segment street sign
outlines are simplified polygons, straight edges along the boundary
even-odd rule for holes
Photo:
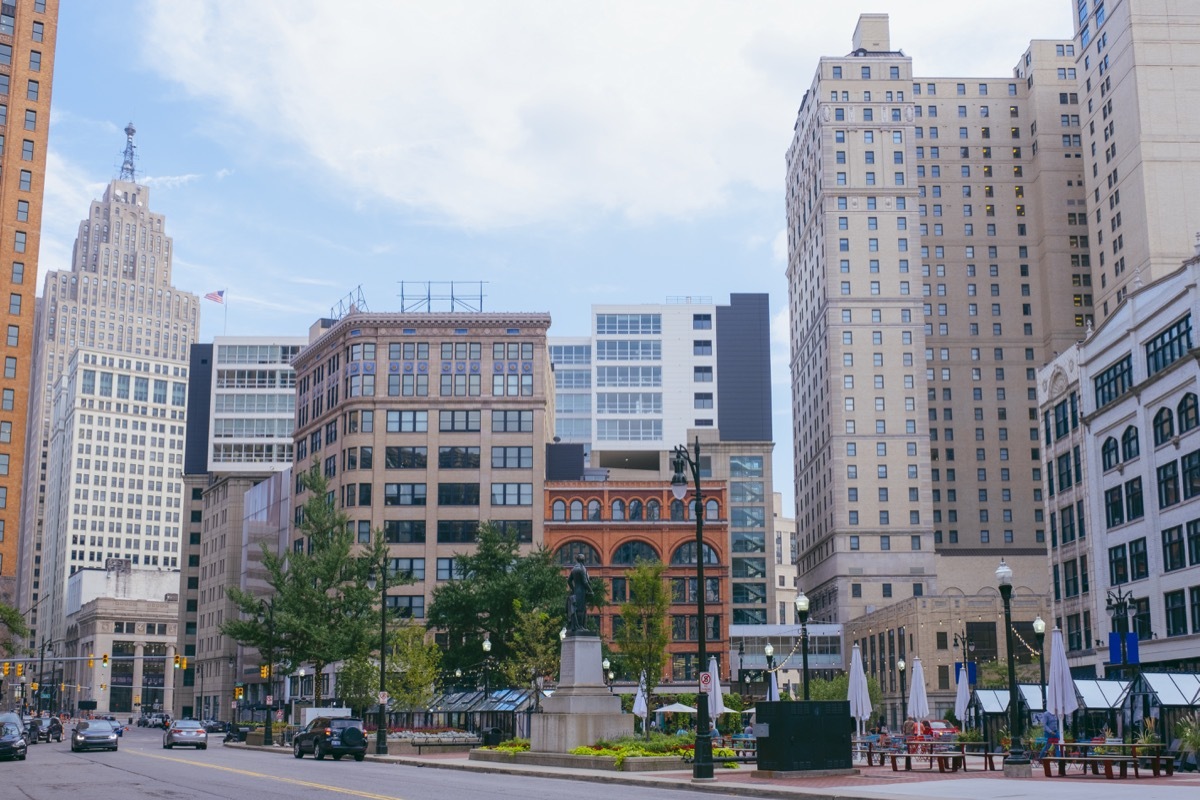
[[[273,696],[271,695],[267,695],[265,699],[265,702],[268,706],[273,705]]]
[[[389,698],[389,693],[386,691],[382,691],[378,693],[378,701],[380,704],[384,704],[388,702]]]
[[[237,710],[238,704],[236,700],[235,701],[231,701],[231,707],[233,710]]]
[[[702,672],[700,675],[700,692],[707,692],[711,690],[713,678],[712,673],[708,672]]]

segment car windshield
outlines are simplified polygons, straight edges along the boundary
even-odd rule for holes
[[[342,718],[340,719],[333,719],[331,727],[336,728],[342,728],[361,727],[361,720]]]
[[[200,723],[193,720],[182,720],[173,723],[172,727],[175,729],[198,729],[201,727]]]
[[[0,731],[0,735],[7,736],[14,736],[19,735],[20,732],[17,726],[11,723],[5,723]]]
[[[83,721],[79,725],[79,730],[97,733],[111,733],[114,729],[110,722],[102,720]]]

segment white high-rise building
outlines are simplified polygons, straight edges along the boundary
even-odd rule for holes
[[[30,644],[36,647],[40,634],[39,619],[46,614],[42,592],[44,523],[48,504],[63,499],[47,491],[47,472],[55,394],[78,347],[114,359],[114,369],[127,369],[131,363],[167,363],[184,369],[199,326],[199,300],[195,294],[179,291],[171,284],[173,244],[165,229],[165,216],[150,209],[149,188],[136,181],[133,124],[124,129],[127,137],[121,174],[107,186],[102,199],[92,202],[86,218],[80,222],[69,269],[46,271],[42,295],[38,300],[29,423],[25,451],[19,580],[20,608],[29,608]]]

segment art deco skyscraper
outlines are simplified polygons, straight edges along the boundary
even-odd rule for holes
[[[0,596],[0,601],[17,604],[18,542],[23,500],[22,483],[30,382],[35,319],[35,300],[45,171],[59,0],[31,0],[0,6],[0,220],[0,288],[5,300],[0,307],[5,332],[4,369],[0,384]],[[18,603],[22,611],[30,604],[22,598]]]
[[[131,496],[112,484],[120,476],[96,475],[101,484],[72,487],[73,497],[47,495],[46,487],[55,394],[77,348],[88,348],[120,370],[150,360],[186,369],[191,344],[195,341],[199,319],[198,296],[177,290],[171,283],[173,242],[165,232],[165,217],[150,210],[149,188],[137,182],[133,125],[126,126],[126,144],[121,175],[107,186],[102,199],[92,202],[87,218],[80,223],[69,270],[48,271],[38,305],[29,432],[27,436],[21,545],[21,607],[30,608],[31,642],[36,636],[40,610],[43,539],[52,532],[43,530],[48,504],[87,500],[95,513],[86,521],[88,541],[106,558],[129,556],[122,546],[128,525],[140,526],[144,510],[129,506]],[[178,419],[155,423],[154,438],[165,438],[167,426],[178,427],[179,459],[167,464],[155,482],[164,481],[159,497],[182,496],[182,411]],[[117,443],[106,437],[88,444],[106,449]],[[75,488],[89,497],[74,497]],[[66,574],[81,566],[70,564]]]

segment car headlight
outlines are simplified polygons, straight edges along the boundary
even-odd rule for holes
[[[106,737],[109,739],[115,739],[117,738],[117,734],[113,733],[114,734],[110,734]]]

